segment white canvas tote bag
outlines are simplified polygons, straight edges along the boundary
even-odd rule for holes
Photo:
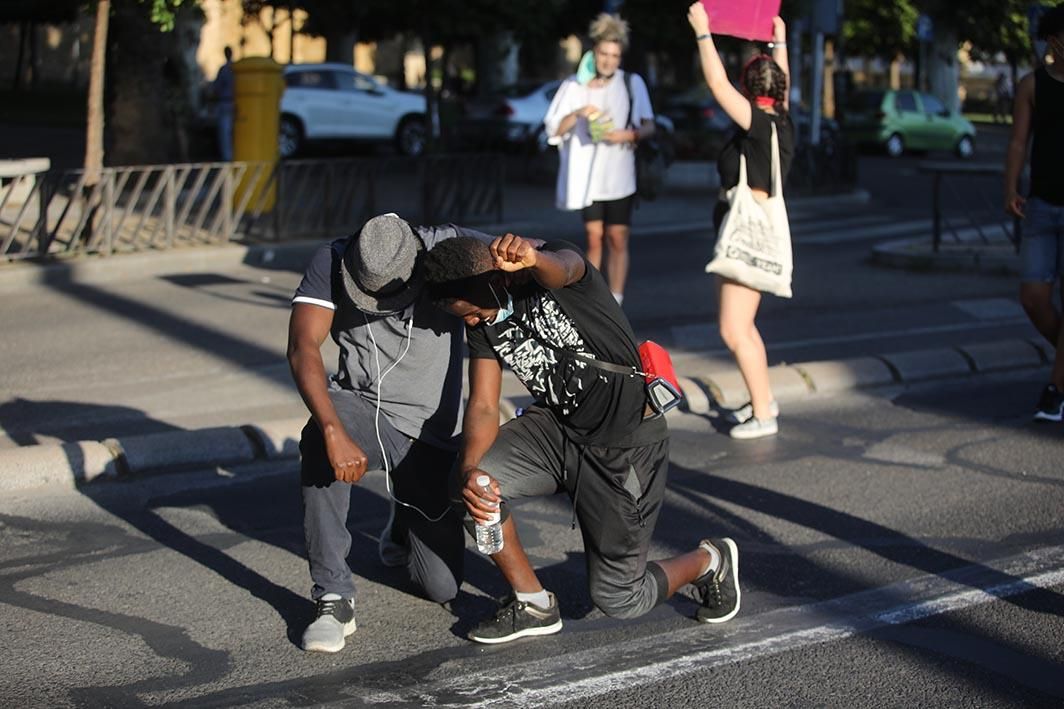
[[[771,183],[769,199],[758,201],[748,186],[745,156],[740,151],[740,171],[738,183],[726,193],[730,207],[722,222],[712,259],[705,267],[706,273],[715,273],[754,289],[787,298],[792,297],[791,282],[793,265],[789,224],[784,200],[777,131],[773,122],[771,142]]]

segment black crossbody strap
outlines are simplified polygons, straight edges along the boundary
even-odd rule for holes
[[[519,319],[510,320],[521,329],[538,341],[553,350],[570,356],[602,370],[630,376],[646,376],[635,367],[622,365],[604,361],[560,347],[546,340]]]

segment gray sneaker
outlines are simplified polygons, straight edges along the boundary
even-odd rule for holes
[[[741,440],[754,439],[774,435],[778,433],[778,420],[776,416],[768,419],[760,419],[752,417],[746,421],[731,428],[729,434],[732,438]]]
[[[733,424],[741,424],[753,418],[753,410],[751,401],[735,409],[727,410],[723,413],[722,418],[726,421]],[[773,417],[778,417],[780,412],[779,406],[776,400],[770,401],[770,412]]]
[[[345,638],[355,632],[356,628],[352,598],[338,598],[327,600],[323,599],[317,600],[316,618],[306,629],[302,637],[303,650],[309,651],[334,653],[342,650],[345,645]]]

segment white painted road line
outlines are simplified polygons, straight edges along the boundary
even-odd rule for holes
[[[630,689],[641,684],[675,679],[713,667],[794,651],[816,644],[837,641],[885,627],[904,624],[942,614],[959,611],[1040,588],[1050,588],[1064,584],[1064,547],[1058,545],[941,574],[925,575],[891,585],[811,605],[782,608],[757,615],[740,617],[725,626],[695,626],[661,637],[650,637],[451,678],[398,690],[361,695],[362,700],[374,703],[410,703],[435,706],[545,706],[591,698],[610,691]],[[443,667],[441,674],[454,673],[454,667]]]

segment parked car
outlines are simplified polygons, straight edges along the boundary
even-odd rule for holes
[[[279,149],[283,159],[297,154],[309,141],[335,139],[378,142],[393,141],[398,151],[404,155],[417,156],[424,152],[427,138],[426,101],[423,95],[399,91],[386,86],[346,65],[328,63],[290,65],[284,69],[285,88],[281,102]]]
[[[534,153],[542,153],[549,147],[543,127],[543,120],[551,102],[560,85],[561,81],[525,81],[503,87],[487,96],[469,101],[465,107],[465,113],[459,125],[459,135],[463,142],[479,147],[504,147],[526,149]]]
[[[951,111],[936,97],[927,93],[911,90],[861,90],[853,93],[846,103],[843,113],[843,128],[848,137],[857,144],[880,146],[890,157],[898,157],[907,151],[950,150],[966,160],[974,155],[976,131],[972,123],[957,113]]]
[[[467,104],[465,114],[459,126],[459,135],[463,142],[479,147],[506,147],[526,150],[534,154],[542,154],[550,148],[543,121],[561,81],[532,81],[516,83],[502,88],[487,98],[472,101]],[[656,116],[655,122],[659,140],[666,155],[667,162],[671,162],[673,153],[672,144],[673,122],[666,116]]]

